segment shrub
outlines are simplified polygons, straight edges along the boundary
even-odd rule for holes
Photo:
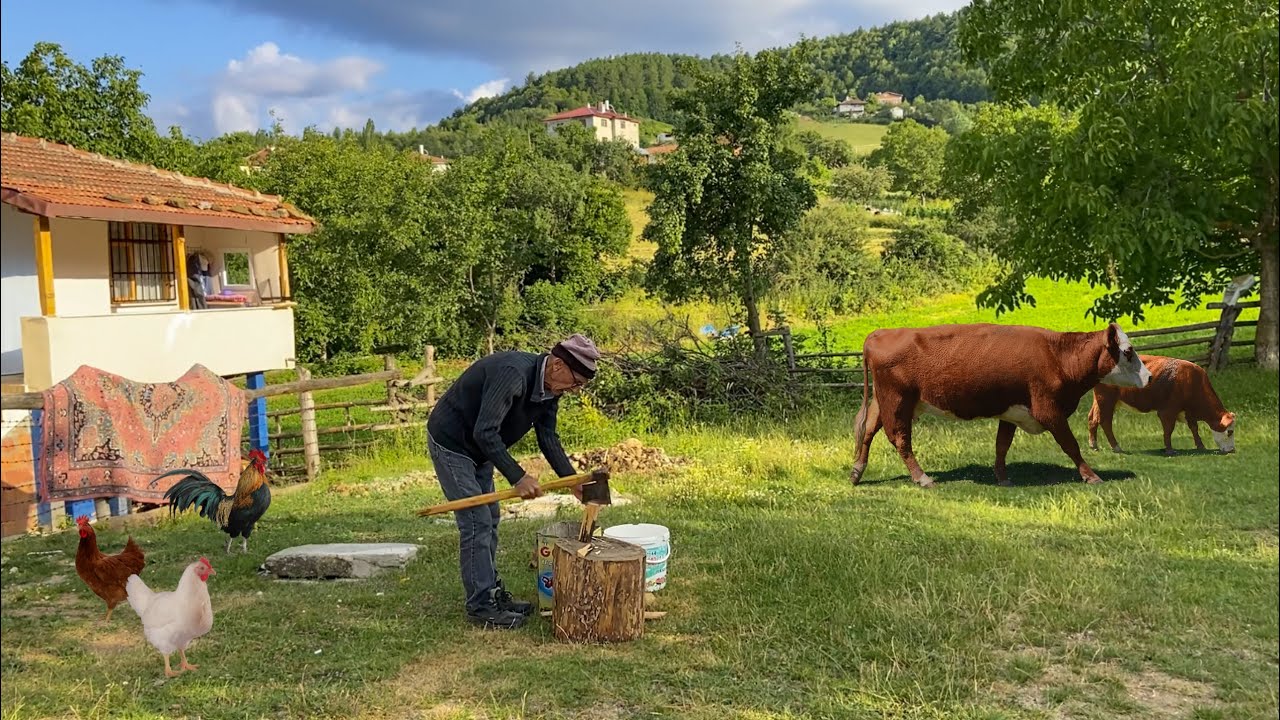
[[[886,271],[896,284],[918,295],[926,295],[958,290],[974,283],[981,275],[985,267],[984,257],[968,247],[962,240],[945,232],[941,223],[934,221],[909,220],[895,231],[882,256]]]

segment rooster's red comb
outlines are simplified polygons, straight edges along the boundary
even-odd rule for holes
[[[203,556],[199,558],[199,562],[203,563],[206,567],[211,568],[211,565],[209,561],[206,557]]]
[[[76,523],[81,525],[86,524],[90,521],[87,515],[81,515],[76,517]]]

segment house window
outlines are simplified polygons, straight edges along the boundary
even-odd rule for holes
[[[111,288],[112,302],[117,304],[173,301],[176,297],[175,273],[172,241],[168,226],[151,223],[109,222]]]
[[[245,251],[223,251],[223,286],[254,287],[253,278],[249,253]]]

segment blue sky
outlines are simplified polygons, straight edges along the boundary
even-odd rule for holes
[[[961,7],[963,0],[659,0],[628,4],[579,0],[277,0],[148,0],[21,2],[9,0],[1,7],[0,54],[12,67],[39,41],[54,41],[80,63],[104,54],[123,55],[128,66],[144,71],[143,87],[152,97],[148,110],[162,130],[173,123],[198,137],[268,126],[272,109],[292,133],[307,125],[359,127],[371,116],[379,128],[401,130],[429,125],[468,101],[501,92],[526,76],[596,57],[639,51],[681,52],[705,55],[733,51],[736,42],[749,51],[793,42],[802,35],[821,36]]]

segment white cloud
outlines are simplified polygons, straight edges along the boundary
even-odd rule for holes
[[[473,88],[465,94],[455,89],[451,91],[454,96],[469,104],[481,99],[498,95],[505,91],[510,86],[510,79],[504,77],[481,84]]]
[[[278,45],[273,42],[265,42],[249,51],[243,60],[229,60],[223,80],[224,87],[242,92],[281,97],[323,97],[346,91],[366,91],[372,77],[383,70],[382,64],[367,58],[348,56],[322,62],[308,61],[296,56],[280,52]]]
[[[215,80],[209,100],[213,134],[253,130],[269,125],[269,114],[273,112],[288,132],[297,132],[309,124],[349,127],[360,127],[369,116],[387,124],[388,129],[403,129],[413,126],[402,124],[422,122],[423,112],[412,107],[415,97],[404,93],[391,93],[380,97],[373,88],[373,79],[384,69],[381,64],[366,57],[348,56],[324,60],[307,59],[284,52],[275,42],[265,42],[248,51],[243,58],[229,60],[225,69]]]

